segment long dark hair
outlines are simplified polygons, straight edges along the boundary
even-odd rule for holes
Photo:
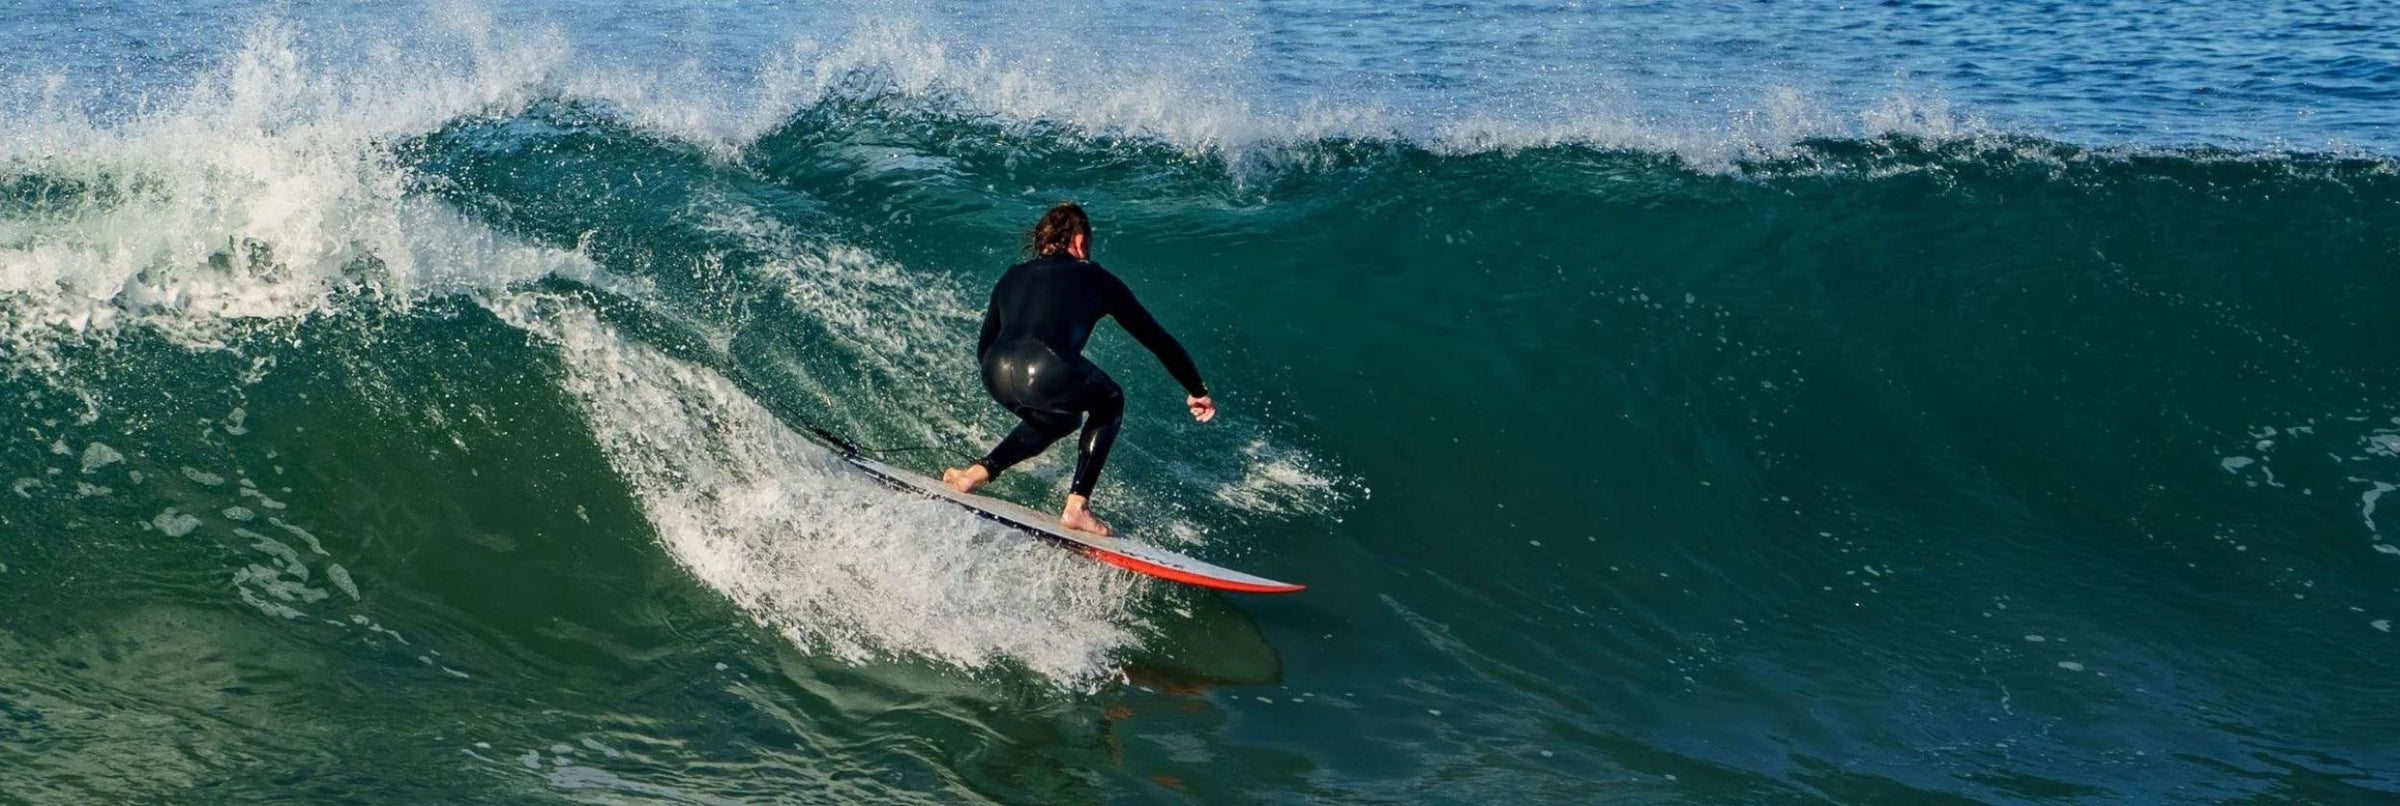
[[[1076,202],[1059,202],[1049,209],[1025,235],[1025,253],[1037,256],[1043,256],[1067,253],[1076,234],[1085,236],[1088,248],[1092,230],[1087,214]]]

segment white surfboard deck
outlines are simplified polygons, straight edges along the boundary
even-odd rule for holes
[[[943,482],[853,453],[846,453],[842,458],[890,487],[938,498],[963,507],[984,518],[1036,537],[1052,540],[1103,562],[1159,578],[1213,589],[1257,593],[1287,593],[1302,590],[1305,586],[1272,580],[1218,566],[1145,543],[1065,529],[1055,517],[1009,501],[983,496],[959,493]]]

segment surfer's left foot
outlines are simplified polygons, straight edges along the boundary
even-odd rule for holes
[[[1092,515],[1088,507],[1088,498],[1080,495],[1069,494],[1060,520],[1061,524],[1067,528],[1103,536],[1109,536],[1113,533],[1109,526]]]
[[[963,469],[953,468],[945,468],[942,481],[961,493],[971,493],[991,479],[990,474],[982,464],[978,463]]]

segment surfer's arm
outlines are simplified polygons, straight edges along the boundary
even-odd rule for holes
[[[1107,276],[1111,294],[1108,311],[1128,333],[1157,357],[1164,367],[1193,398],[1208,398],[1208,393],[1197,368],[1187,351],[1134,296],[1128,287],[1112,276]]]

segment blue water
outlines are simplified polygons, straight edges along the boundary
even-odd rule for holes
[[[0,802],[2384,803],[2400,799],[2400,539],[2400,319],[2400,29],[2393,4],[1485,3],[520,4],[99,3],[15,10],[1,26],[0,207]],[[1284,597],[1204,594],[1085,561],[861,479],[800,432],[823,423],[922,471],[979,452],[1012,423],[984,397],[967,352],[984,298],[1034,214],[1060,198],[1095,212],[1098,254],[1193,351],[1225,410],[1200,427],[1141,348],[1104,326],[1092,353],[1129,391],[1128,431],[1096,499],[1103,515],[1141,538],[1310,589]],[[1046,457],[991,490],[1039,506],[1059,495],[1068,460]]]
[[[390,55],[405,63],[456,70],[480,48],[530,48],[556,78],[597,71],[719,114],[795,85],[776,65],[810,71],[882,66],[970,85],[989,72],[1012,72],[1079,101],[1078,120],[1237,136],[1342,133],[1532,130],[1604,140],[1638,130],[1683,141],[1876,131],[1897,126],[1968,126],[2109,147],[2128,144],[2389,152],[2400,94],[2400,34],[2389,2],[2318,3],[1513,3],[988,4],[950,10],[931,3],[589,4],[414,4],[360,8],[347,3],[92,3],[14,14],[10,33],[43,44],[0,56],[13,85],[61,84],[66,95],[118,110],[153,102],[221,64],[266,20],[305,32],[297,46],[329,65]]]

